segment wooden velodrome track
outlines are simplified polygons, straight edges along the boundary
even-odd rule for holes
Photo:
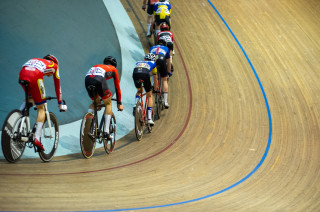
[[[156,123],[152,133],[145,135],[142,141],[136,143],[134,131],[118,141],[116,150],[108,157],[101,149],[89,160],[83,159],[81,154],[56,157],[51,163],[43,163],[38,159],[24,159],[13,165],[0,160],[0,210],[62,211],[107,210],[111,209],[158,211],[320,211],[320,133],[319,129],[320,97],[320,0],[217,0],[212,2],[191,0],[172,0],[172,29],[176,41],[174,61],[175,72],[170,82],[169,102],[171,106]],[[146,52],[148,48],[148,41],[145,37],[146,13],[140,9],[142,1],[121,0],[135,26]]]

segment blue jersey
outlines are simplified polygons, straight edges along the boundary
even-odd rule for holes
[[[144,68],[148,69],[149,72],[151,72],[152,70],[153,74],[156,74],[157,72],[156,66],[156,62],[152,61],[138,61],[137,63],[136,61],[136,66],[134,67],[139,68]]]
[[[170,2],[156,2],[153,7],[154,14],[155,13],[157,14],[162,12],[162,8],[164,9],[166,13],[170,15],[171,11],[171,6]]]
[[[169,57],[170,59],[170,52],[168,47],[161,45],[156,45],[151,47],[149,52],[157,55],[160,54],[165,55],[167,60]]]

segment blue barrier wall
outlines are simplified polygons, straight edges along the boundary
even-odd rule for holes
[[[118,60],[118,71],[122,70],[121,52],[117,35],[109,14],[102,0],[57,0],[53,1],[47,0],[30,0],[26,1],[16,0],[0,0],[0,7],[0,92],[1,96],[0,101],[0,123],[1,129],[4,120],[8,113],[15,108],[19,108],[24,98],[24,93],[18,82],[18,76],[22,65],[29,59],[35,57],[42,57],[49,53],[54,55],[59,59],[62,92],[68,106],[68,112],[59,114],[56,101],[52,102],[48,104],[49,109],[57,115],[59,124],[63,124],[81,119],[83,115],[87,110],[90,100],[87,95],[84,85],[84,77],[86,72],[94,65],[102,62],[105,56],[112,55]],[[55,93],[52,78],[44,77],[44,80],[47,96],[55,96]],[[112,91],[114,91],[112,82],[108,82]],[[32,116],[35,117],[36,113],[32,111]]]

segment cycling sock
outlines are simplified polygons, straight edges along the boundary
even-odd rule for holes
[[[167,103],[168,93],[169,92],[164,92],[163,94],[164,98],[164,102]]]
[[[87,112],[94,113],[94,109],[93,111],[90,107],[88,110],[89,111]]]
[[[152,119],[152,107],[147,107],[148,113],[148,119]]]
[[[24,101],[21,105],[19,109],[20,111],[24,110],[25,106],[26,106],[26,102]]]
[[[109,129],[110,123],[111,115],[104,114],[105,122],[104,128],[104,132],[105,132],[109,134]]]
[[[150,30],[151,24],[147,24],[147,32],[150,33]]]
[[[39,140],[40,141],[41,134],[42,130],[43,124],[42,122],[37,122],[35,136],[35,138]]]

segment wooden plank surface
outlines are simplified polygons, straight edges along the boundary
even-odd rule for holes
[[[319,99],[320,87],[319,83],[320,59],[320,0],[272,0],[268,1],[256,0],[218,0],[212,2],[237,38],[254,67],[254,71],[238,44],[224,23],[207,1],[194,1],[172,0],[172,28],[176,41],[174,61],[175,71],[170,83],[169,102],[171,106],[156,123],[153,132],[145,136],[141,142],[137,142],[133,131],[117,143],[117,149],[108,157],[101,149],[89,160],[84,160],[80,154],[54,158],[52,162],[44,164],[38,159],[25,159],[16,164],[8,164],[4,160],[0,160],[0,210],[62,210],[100,210],[138,208],[172,204],[174,206],[150,208],[146,211],[320,211],[320,186]],[[145,38],[146,14],[141,8],[142,1],[121,0],[135,26],[146,52],[149,47],[149,40]]]

